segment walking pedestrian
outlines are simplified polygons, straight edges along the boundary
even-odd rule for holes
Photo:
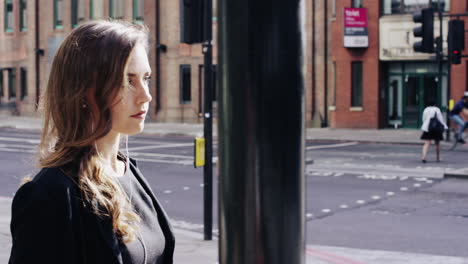
[[[423,117],[423,123],[421,129],[423,132],[420,138],[425,141],[422,150],[422,162],[426,163],[426,157],[430,144],[433,139],[435,144],[436,150],[436,158],[437,162],[440,162],[440,141],[443,140],[443,131],[448,128],[443,119],[442,114],[440,110],[436,105],[435,100],[431,100],[426,107],[423,112],[422,119]],[[435,127],[431,125],[431,119],[435,119],[432,122],[441,122],[437,127],[441,127],[442,129],[433,128]]]
[[[13,200],[11,225],[12,247],[9,264],[42,263],[55,264],[72,263],[167,264],[172,263],[175,241],[168,218],[133,159],[129,158],[127,148],[127,136],[136,134],[142,131],[151,96],[148,87],[151,74],[147,56],[148,32],[145,26],[116,21],[92,21],[77,27],[65,39],[56,53],[51,69],[47,87],[41,98],[41,106],[44,122],[39,150],[39,163],[41,170],[33,179],[20,187]],[[125,154],[119,150],[120,143],[125,143]]]

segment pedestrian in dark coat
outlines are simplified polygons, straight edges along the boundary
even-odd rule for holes
[[[145,26],[115,21],[93,21],[79,26],[63,41],[54,58],[46,91],[41,98],[41,107],[44,123],[39,151],[39,164],[42,169],[33,179],[20,187],[13,200],[11,225],[12,249],[9,264],[43,263],[52,264],[76,263],[145,264],[172,264],[175,241],[169,219],[133,159],[119,150],[120,142],[127,143],[127,136],[142,132],[151,96],[148,87],[151,71],[147,57],[147,30]]]

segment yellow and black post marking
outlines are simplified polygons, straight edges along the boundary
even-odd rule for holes
[[[195,137],[194,140],[194,167],[196,168],[201,167],[205,165],[205,138],[199,137]]]

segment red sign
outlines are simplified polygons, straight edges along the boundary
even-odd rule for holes
[[[368,26],[367,17],[367,9],[365,8],[344,8],[344,27],[366,27]]]

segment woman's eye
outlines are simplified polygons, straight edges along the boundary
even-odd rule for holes
[[[151,78],[151,76],[146,76],[144,79],[147,85],[149,85]]]

